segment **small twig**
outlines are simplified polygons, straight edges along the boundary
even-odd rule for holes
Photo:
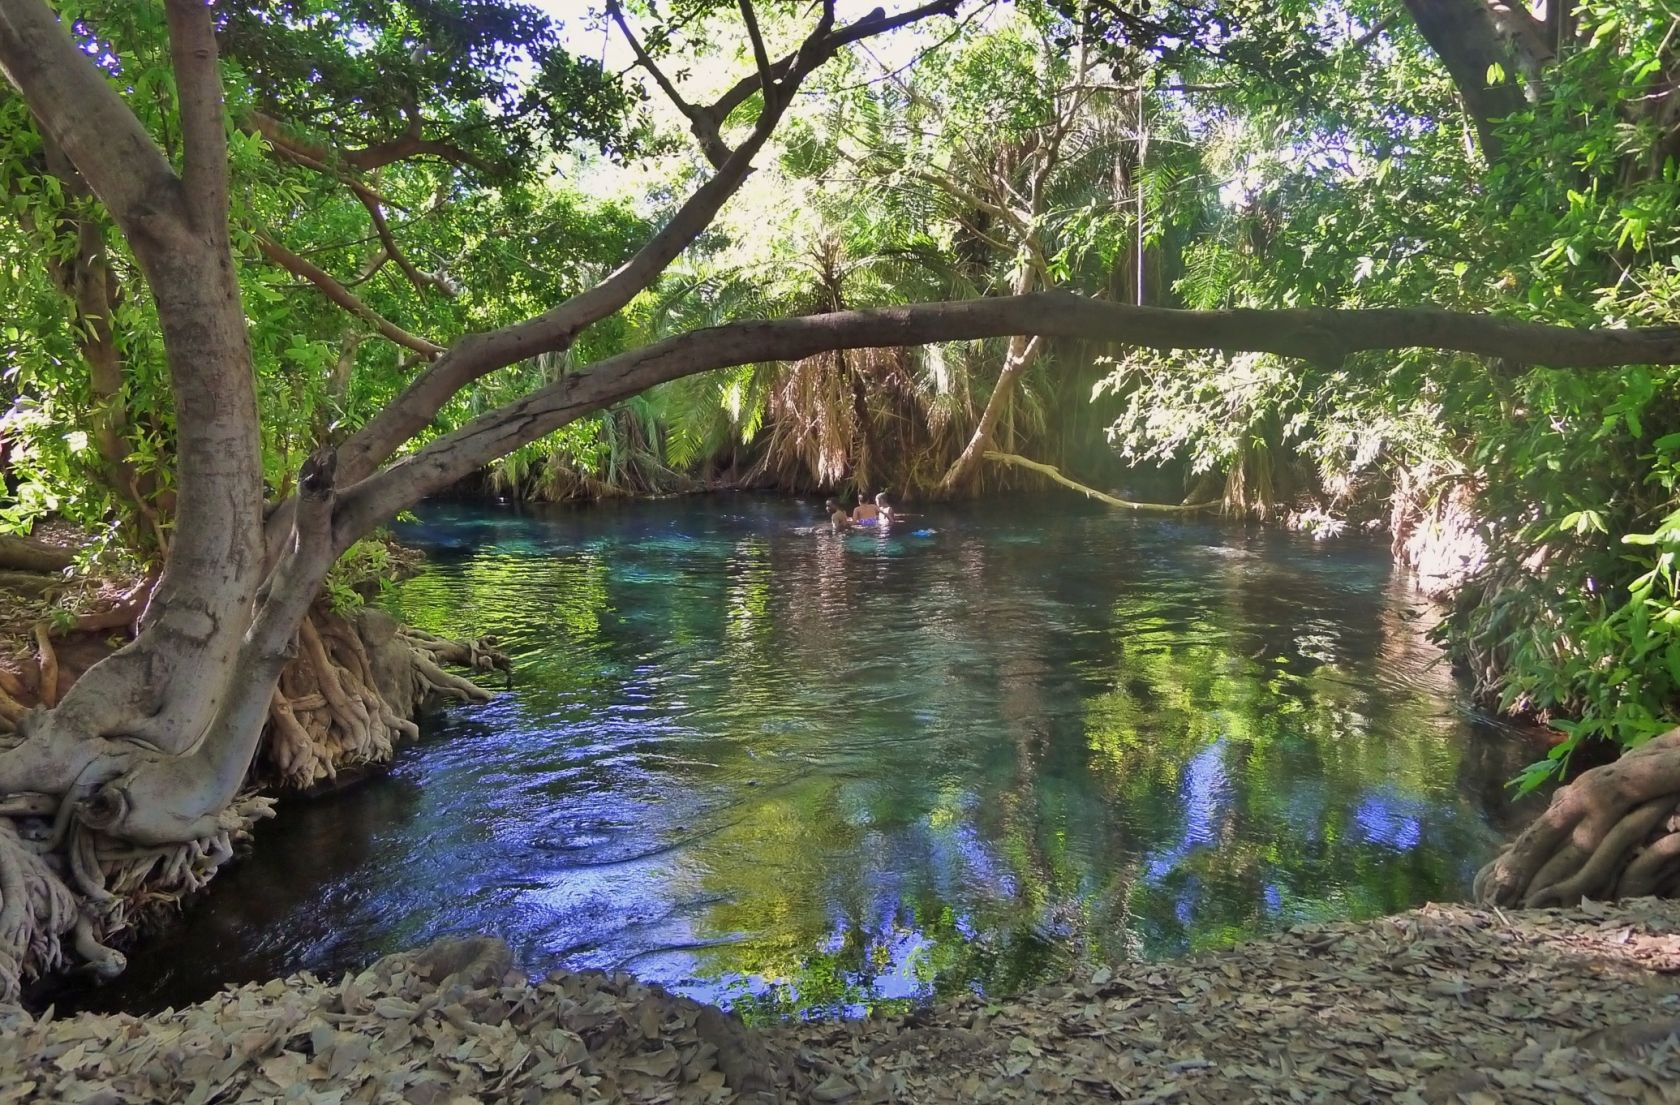
[[[423,291],[428,285],[449,298],[456,297],[457,290],[435,275],[420,271],[399,247],[378,202],[369,196],[357,191],[357,196],[369,214],[383,247],[383,251],[390,260],[395,261],[404,274],[417,289]]]

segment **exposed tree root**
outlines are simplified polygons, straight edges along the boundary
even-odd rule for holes
[[[499,670],[511,677],[511,668],[508,655],[497,648],[497,639],[488,636],[477,639],[459,640],[447,639],[410,627],[401,627],[397,634],[430,664],[420,669],[431,690],[447,695],[459,694],[467,697],[467,701],[487,701],[492,696],[468,681],[441,670],[440,664],[455,664],[476,672],[490,672]]]
[[[398,741],[419,736],[411,716],[419,704],[438,699],[474,703],[488,702],[492,693],[440,666],[446,662],[479,671],[507,670],[508,661],[490,639],[458,642],[400,626],[376,611],[360,611],[354,619],[318,610],[304,622],[299,635],[299,655],[284,671],[275,694],[261,772],[286,786],[303,787],[334,778],[341,767],[387,761]]]
[[[78,922],[76,898],[40,855],[26,847],[11,822],[0,818],[0,1000],[15,997],[22,979],[59,967],[63,960],[59,937]]]
[[[35,636],[37,647],[37,662],[40,672],[38,692],[41,706],[49,708],[56,705],[59,698],[59,668],[56,651],[51,643],[49,629],[47,622],[39,622],[35,627]]]
[[[57,544],[10,535],[0,535],[0,568],[37,573],[59,573],[73,563],[77,551],[75,547],[67,544]]]
[[[126,739],[89,739],[55,774],[75,781],[31,789],[26,781],[42,774],[31,767],[44,743],[29,740],[43,714],[24,706],[25,688],[13,680],[0,687],[0,732],[17,731],[8,741],[0,740],[0,1002],[16,999],[23,981],[70,966],[107,978],[123,971],[127,959],[111,945],[205,886],[250,835],[254,822],[273,815],[273,799],[248,790],[218,810],[193,816],[174,826],[153,816],[151,787],[195,786],[195,754],[169,755]],[[332,778],[345,765],[387,761],[400,739],[419,735],[411,715],[428,699],[486,702],[491,693],[440,666],[453,663],[477,671],[507,670],[508,659],[489,641],[452,641],[400,626],[371,608],[349,617],[317,609],[301,624],[295,657],[283,671],[270,703],[267,732],[246,780],[296,788]],[[36,635],[43,697],[59,698],[55,655],[43,622]]]
[[[1478,874],[1473,891],[1478,901],[1497,905],[1574,906],[1584,898],[1605,899],[1653,894],[1671,896],[1680,890],[1680,805],[1680,728],[1676,728],[1623,755],[1618,761],[1586,772],[1556,793],[1547,811]]]
[[[20,688],[14,692],[12,688],[16,686],[16,681],[8,676],[4,683],[0,683],[0,733],[11,733],[16,731],[18,723],[26,712],[28,708],[21,703],[16,696],[23,693]]]
[[[52,635],[61,637],[74,633],[98,633],[121,629],[131,632],[144,609],[158,578],[157,573],[153,570],[141,578],[128,590],[118,595],[105,607],[81,612],[66,622],[51,629]]]

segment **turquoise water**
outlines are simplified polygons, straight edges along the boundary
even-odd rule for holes
[[[100,1003],[142,1008],[204,996],[222,983],[310,969],[328,975],[448,932],[500,933],[532,973],[563,965],[618,969],[754,1013],[846,1013],[973,988],[999,993],[1062,973],[1076,960],[1115,962],[1175,955],[1308,919],[1368,916],[1465,894],[1472,875],[1518,818],[1501,788],[1535,748],[1476,719],[1421,630],[1429,615],[1390,574],[1385,547],[1090,511],[1059,498],[926,511],[887,535],[826,533],[819,505],[749,495],[577,509],[429,508],[399,536],[428,550],[428,567],[386,599],[399,616],[437,633],[498,635],[517,663],[514,687],[487,707],[444,711],[384,776],[332,798],[283,802],[281,818],[260,828],[255,856],[229,871]]]

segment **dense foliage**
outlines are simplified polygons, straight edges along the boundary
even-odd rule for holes
[[[1114,429],[1123,448],[1143,458],[1183,453],[1238,477],[1261,450],[1314,466],[1312,485],[1334,499],[1365,482],[1429,524],[1464,491],[1482,520],[1478,570],[1462,581],[1445,640],[1502,707],[1547,715],[1568,737],[1524,781],[1532,785],[1565,764],[1583,740],[1601,736],[1632,746],[1669,727],[1680,671],[1673,569],[1674,421],[1669,370],[1638,367],[1593,373],[1419,354],[1362,358],[1333,366],[1285,364],[1263,357],[1148,359],[1116,376],[1147,381]],[[1456,93],[1425,46],[1404,25],[1388,28],[1379,47],[1350,32],[1330,55],[1313,114],[1289,104],[1222,107],[1217,122],[1238,132],[1229,166],[1243,190],[1189,253],[1179,289],[1193,305],[1397,304],[1422,301],[1579,323],[1630,325],[1675,321],[1675,133],[1663,105],[1671,94],[1673,18],[1633,4],[1583,4],[1555,59],[1527,87],[1529,109],[1494,122],[1504,151],[1490,164],[1456,121]],[[1518,81],[1516,72],[1489,71],[1489,81]]]

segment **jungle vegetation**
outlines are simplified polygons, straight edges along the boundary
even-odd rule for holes
[[[1632,751],[1580,780],[1483,880],[1490,900],[1540,902],[1672,888],[1680,836],[1642,847],[1680,798],[1680,736],[1663,735],[1680,688],[1675,320],[1680,18],[1633,0],[1551,0],[1540,9],[1483,0],[1226,0],[1210,5],[1069,0],[939,0],[858,14],[831,1],[618,0],[565,20],[517,0],[261,0],[245,3],[0,0],[0,166],[5,418],[6,525],[21,532],[49,519],[97,533],[83,566],[133,580],[121,600],[70,625],[122,633],[124,644],[63,688],[48,626],[32,683],[0,681],[0,715],[16,736],[0,757],[0,995],[74,951],[107,972],[123,965],[106,943],[141,890],[155,899],[201,886],[264,808],[247,779],[302,785],[389,751],[420,692],[478,693],[437,663],[495,664],[494,649],[406,632],[355,611],[341,559],[377,575],[385,554],[363,540],[418,499],[476,479],[519,494],[650,492],[717,483],[961,496],[1024,478],[997,456],[1052,463],[1085,480],[1138,478],[1243,515],[1307,515],[1323,528],[1387,512],[1406,555],[1469,552],[1445,574],[1456,605],[1445,640],[1492,700],[1548,718],[1568,735],[1531,785],[1599,739]]]

